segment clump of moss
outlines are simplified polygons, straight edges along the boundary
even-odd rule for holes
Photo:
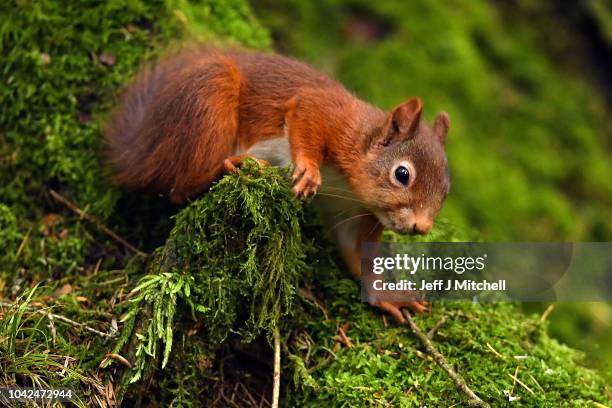
[[[387,321],[376,310],[360,302],[358,285],[332,265],[328,265],[326,273],[316,276],[320,285],[314,303],[312,297],[302,298],[289,345],[289,357],[293,374],[293,382],[288,380],[286,395],[291,406],[465,406],[467,397],[457,390],[449,377],[427,354],[409,329]],[[525,317],[513,303],[496,303],[442,302],[434,304],[430,314],[415,316],[415,320],[424,332],[439,326],[431,336],[434,345],[480,397],[493,406],[504,406],[512,396],[515,406],[586,406],[592,401],[607,405],[611,401],[605,380],[595,371],[582,367],[583,355],[547,336],[547,323],[535,315]],[[340,340],[338,334],[341,326],[353,345],[349,348]],[[523,386],[510,376],[516,376]]]
[[[304,261],[311,245],[301,234],[302,206],[293,195],[286,179],[286,171],[275,168],[260,168],[256,162],[247,159],[238,173],[224,178],[205,195],[192,203],[175,217],[175,224],[165,245],[156,250],[147,272],[132,292],[135,296],[130,301],[129,310],[123,320],[125,324],[122,336],[116,347],[117,353],[129,341],[133,341],[135,369],[131,377],[131,382],[141,379],[151,365],[156,365],[155,360],[161,361],[161,368],[165,367],[170,359],[183,358],[171,353],[173,341],[178,340],[183,344],[189,340],[180,328],[192,323],[188,317],[197,320],[210,357],[221,346],[231,332],[238,333],[245,342],[249,342],[262,333],[271,336],[273,331],[278,329],[282,319],[291,315],[298,284],[308,270]]]
[[[174,270],[189,274],[195,279],[194,302],[207,309],[204,313],[205,324],[213,341],[223,341],[230,329],[234,328],[237,317],[246,313],[246,323],[239,333],[249,341],[262,332],[270,334],[278,325],[280,318],[288,315],[292,308],[293,300],[299,280],[306,272],[305,258],[310,245],[301,235],[301,225],[303,220],[302,205],[294,197],[287,181],[285,171],[273,168],[261,168],[248,158],[239,173],[230,177],[226,177],[213,187],[207,195],[193,203],[176,217],[176,225],[169,237],[169,243],[175,247],[174,256],[185,263],[181,266],[174,266]],[[160,264],[155,267],[164,270]]]

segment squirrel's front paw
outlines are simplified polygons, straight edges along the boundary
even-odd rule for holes
[[[314,195],[321,184],[321,176],[319,168],[316,164],[306,162],[296,163],[292,178],[294,185],[293,190],[297,198],[310,197]]]

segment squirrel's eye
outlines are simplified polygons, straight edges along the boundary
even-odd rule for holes
[[[405,167],[403,166],[399,166],[395,171],[395,177],[400,183],[407,186],[410,180],[410,174],[409,170]]]

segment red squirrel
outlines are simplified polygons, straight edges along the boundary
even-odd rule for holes
[[[362,242],[380,242],[384,226],[400,233],[427,234],[450,189],[448,166],[444,147],[449,127],[448,114],[440,111],[431,126],[421,120],[422,101],[413,97],[387,113],[357,98],[333,79],[303,63],[276,54],[202,47],[185,51],[166,58],[141,74],[127,90],[120,105],[107,124],[105,130],[109,156],[116,182],[127,187],[168,194],[173,203],[183,203],[202,193],[225,173],[235,171],[245,157],[252,157],[264,164],[293,167],[293,190],[298,197],[309,197],[321,191],[313,201],[321,206],[347,265],[355,277],[360,277],[360,250]],[[376,302],[378,306],[403,323],[400,306],[422,311],[425,307],[422,302],[411,301],[402,303]]]

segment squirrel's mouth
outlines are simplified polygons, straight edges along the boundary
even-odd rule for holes
[[[403,235],[426,235],[431,229],[433,225],[433,220],[425,219],[421,219],[417,217],[412,209],[408,208],[401,208],[393,210],[375,210],[374,213],[384,227]]]
[[[386,228],[398,233],[403,234],[410,234],[411,230],[408,228],[401,225],[397,225],[397,223],[393,221],[389,213],[393,211],[383,210],[378,209],[373,211],[374,213],[382,225]]]

